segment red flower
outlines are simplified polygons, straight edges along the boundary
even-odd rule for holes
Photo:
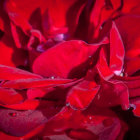
[[[138,27],[140,13],[139,0],[129,1],[131,0],[122,0],[118,1],[112,0],[73,0],[69,1],[61,0],[22,1],[14,0],[2,0],[0,3],[0,136],[2,140],[35,139],[67,139],[90,140],[97,139],[118,140],[127,139],[127,137],[139,139],[139,135],[136,130],[139,130],[140,106],[140,71],[139,26]]]

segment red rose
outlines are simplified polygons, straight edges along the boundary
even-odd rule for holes
[[[139,0],[129,1],[131,0],[73,0],[69,1],[61,0],[22,1],[14,0],[2,0],[0,3],[0,135],[2,140],[36,139],[48,139],[52,140],[61,139],[71,140],[75,139],[82,140],[104,139],[111,140],[133,139],[140,139],[138,131],[139,130],[140,104],[140,72],[139,25],[138,27],[140,13]]]

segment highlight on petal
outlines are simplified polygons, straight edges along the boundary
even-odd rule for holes
[[[140,54],[139,50],[140,42],[140,35],[138,31],[140,30],[140,27],[138,26],[140,22],[140,18],[138,16],[130,15],[128,16],[123,16],[115,20],[116,25],[119,31],[123,41],[125,49],[125,54],[124,69],[125,73],[130,76],[134,74],[135,72],[139,70],[140,66],[140,60],[139,56]],[[132,27],[134,28],[131,28]]]
[[[72,88],[68,93],[66,102],[74,109],[83,109],[87,108],[94,98],[98,92],[100,88],[101,87],[97,86],[95,82],[85,81],[82,82]]]
[[[51,111],[49,112],[52,112],[56,110],[59,110],[59,108],[55,108],[56,103],[54,101],[42,100],[41,101],[37,99],[29,99],[28,101],[28,99],[24,101],[16,104],[15,102],[15,104],[11,104],[7,105],[0,104],[0,106],[11,109],[16,110],[24,110],[22,111],[27,110],[35,110],[40,109],[44,109],[48,110],[47,109]]]
[[[101,48],[98,61],[96,67],[98,71],[99,74],[103,79],[108,80],[112,77],[113,77],[114,74],[109,67],[109,65],[108,65],[106,56],[105,52],[103,48]]]
[[[64,82],[67,82],[65,83],[57,84],[53,84],[48,87],[42,86],[38,88],[39,87],[31,88],[27,89],[27,98],[29,99],[42,98],[46,96],[48,93],[50,98],[52,97],[52,98],[54,97],[55,99],[53,100],[59,100],[57,99],[62,97],[63,98],[65,98],[65,96],[67,89],[73,86],[81,81],[81,79],[79,80],[73,81],[65,79]],[[61,81],[63,82],[63,80]],[[59,96],[58,98],[57,97],[58,96]],[[57,83],[57,80],[56,81]]]
[[[66,78],[69,77],[75,77],[79,74],[80,75],[79,70],[82,74],[89,66],[89,65],[90,64],[86,63],[89,59],[89,57],[93,55],[99,47],[98,45],[89,45],[82,41],[78,40],[74,40],[70,41],[67,41],[59,44],[54,47],[47,50],[43,53],[35,60],[32,69],[33,67],[33,72],[41,75],[45,77],[52,77],[50,76]]]
[[[26,100],[24,101],[19,103],[9,104],[11,105],[6,105],[0,104],[0,106],[4,106],[3,107],[15,110],[34,110],[39,106],[40,102],[37,100]]]
[[[3,65],[0,65],[0,80],[10,80],[25,79],[36,78],[40,78],[42,77],[36,74],[31,73],[27,71],[26,71],[16,68]]]
[[[112,77],[113,77],[114,74],[119,75],[122,71],[124,63],[124,60],[125,52],[124,48],[120,35],[114,22],[113,21],[112,27],[110,33],[110,47],[109,45],[110,50],[108,52],[107,48],[108,49],[107,47],[109,46],[103,46],[105,47],[101,48],[99,58],[97,65],[97,69],[102,78],[103,78],[107,80],[108,80]],[[108,54],[109,53],[111,54]]]
[[[40,87],[51,87],[56,86],[61,84],[65,84],[73,81],[69,79],[39,79],[41,78],[37,79],[33,78],[35,79],[24,79],[12,80],[2,83],[1,86],[4,87],[8,88],[21,89],[31,88]]]
[[[110,66],[111,70],[115,73],[115,71],[121,71],[123,68],[124,60],[125,52],[123,43],[120,35],[116,26],[114,22],[113,22],[111,31],[110,32]]]
[[[133,108],[133,112],[135,116],[140,117],[140,98],[138,96],[137,98],[131,99],[130,98],[131,107]]]

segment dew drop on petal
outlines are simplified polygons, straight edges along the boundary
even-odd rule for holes
[[[66,103],[66,106],[69,106],[69,103]]]
[[[59,34],[55,36],[54,39],[55,41],[60,42],[64,40],[64,34]]]
[[[51,79],[54,79],[56,77],[52,76]]]
[[[104,29],[102,28],[104,27],[100,26],[100,30]]]
[[[93,117],[92,116],[88,116],[86,121],[88,122],[86,123],[93,123]]]
[[[113,74],[116,74],[117,76],[121,76],[120,75],[122,71],[123,70],[117,70],[113,72],[115,73]]]
[[[92,116],[89,116],[89,120],[92,120],[93,119]]]
[[[136,105],[132,104],[130,104],[130,108],[131,107],[135,110],[136,109]]]
[[[122,73],[120,73],[120,77],[123,77],[125,75]]]
[[[98,93],[97,97],[98,101],[100,99],[100,95]]]

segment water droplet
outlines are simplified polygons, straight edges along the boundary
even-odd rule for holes
[[[92,120],[93,119],[92,116],[89,116],[89,120]]]
[[[128,110],[130,107],[128,105],[124,104],[122,104],[122,109],[124,110]]]
[[[69,106],[69,103],[66,103],[66,106]]]
[[[123,77],[125,75],[122,73],[120,73],[120,77]]]
[[[104,29],[102,28],[104,27],[100,26],[100,30]]]
[[[52,76],[51,79],[54,79],[56,77]]]
[[[89,56],[90,59],[92,56]]]
[[[130,104],[130,108],[131,107],[135,110],[136,109],[136,105],[134,104]]]
[[[59,42],[63,41],[64,39],[64,34],[59,34],[54,37],[54,41]]]
[[[102,122],[105,127],[108,127],[112,125],[114,121],[112,121],[114,120],[110,118],[108,119],[103,120],[103,122]]]
[[[17,113],[13,112],[8,114],[11,116],[14,117],[18,116],[17,115]]]
[[[98,101],[100,99],[100,95],[98,93],[97,97]]]
[[[122,70],[116,70],[115,72],[114,70],[114,74],[116,74],[117,76],[121,76],[120,75],[122,72]]]

